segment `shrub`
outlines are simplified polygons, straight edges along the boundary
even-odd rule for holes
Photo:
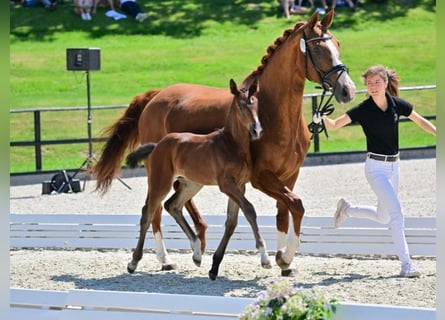
[[[326,320],[331,319],[336,310],[336,306],[339,302],[335,297],[328,300],[321,294],[313,290],[298,288],[292,285],[286,280],[281,280],[273,283],[267,290],[262,292],[254,303],[246,307],[244,311],[240,316],[240,320]]]

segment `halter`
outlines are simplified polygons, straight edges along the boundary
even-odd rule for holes
[[[300,40],[300,48],[304,55],[308,58],[316,72],[319,78],[322,87],[317,87],[324,90],[323,91],[320,102],[316,110],[320,115],[328,115],[332,114],[335,108],[330,102],[333,96],[340,77],[344,72],[348,72],[348,68],[343,64],[339,64],[333,67],[328,71],[324,73],[319,69],[315,62],[310,49],[306,44],[313,41],[326,41],[332,39],[332,36],[321,36],[312,38],[308,40],[303,29],[303,36]],[[318,124],[311,122],[308,126],[309,130],[312,134],[312,138],[314,134],[318,134],[324,131],[328,139],[328,134],[323,122]],[[331,75],[338,72],[338,75],[333,84],[330,83],[328,79]],[[322,106],[325,97],[327,92],[331,92],[330,96],[324,105]],[[305,59],[305,73],[307,76],[307,65],[306,63],[307,59]]]

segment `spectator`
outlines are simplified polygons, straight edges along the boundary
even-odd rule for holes
[[[332,0],[332,5],[331,7],[335,9],[338,3],[340,6],[340,2],[342,4],[347,4],[350,9],[356,12],[357,8],[354,4],[353,0]],[[328,6],[326,0],[321,0],[322,7],[326,10],[328,10]]]
[[[92,20],[91,13],[91,12],[93,5],[93,0],[74,0],[74,11],[75,13],[80,15],[83,21],[84,20]]]
[[[307,10],[305,7],[301,6],[303,0],[298,0],[299,5],[295,5],[295,0],[278,0],[280,4],[280,9],[283,10],[285,18],[289,19],[291,14],[303,14],[307,12]],[[312,7],[313,5],[312,0],[308,0],[311,4]]]
[[[139,5],[136,1],[137,0],[120,0],[120,9],[124,12],[135,18],[136,21],[141,22],[142,22],[148,17],[147,13],[143,13]]]
[[[297,8],[303,8],[303,1],[305,0],[298,0]],[[310,6],[311,8],[315,8],[313,0],[308,0],[307,2]],[[297,3],[297,0],[294,1]]]
[[[24,0],[22,1],[21,2],[22,6],[27,7],[36,7],[39,3],[43,3],[42,4],[46,10],[51,11],[55,10],[56,8],[56,0]]]
[[[97,11],[97,6],[99,5],[103,7],[105,7],[109,6],[111,9],[106,11],[105,16],[112,18],[115,20],[118,20],[126,18],[127,16],[116,11],[115,9],[113,0],[94,0],[94,5],[92,11],[94,15]]]
[[[113,0],[94,0],[94,5],[92,11],[93,14],[95,14],[97,10],[97,7],[99,4],[104,7],[109,6],[111,10],[115,11]]]

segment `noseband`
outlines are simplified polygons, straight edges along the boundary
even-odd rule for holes
[[[334,66],[328,71],[323,74],[323,73],[320,69],[315,62],[310,49],[306,44],[313,41],[326,41],[332,39],[332,36],[325,36],[315,37],[308,40],[304,31],[303,32],[303,36],[300,42],[300,48],[303,53],[309,60],[312,66],[316,71],[318,75],[323,91],[320,102],[317,108],[316,112],[321,115],[328,115],[332,114],[334,110],[334,106],[330,102],[334,94],[339,79],[344,72],[348,72],[348,68],[343,64],[339,64]],[[308,126],[309,130],[312,134],[312,138],[314,134],[318,134],[324,131],[328,138],[328,134],[323,122],[317,123],[311,122]],[[328,78],[334,73],[338,73],[334,83],[330,83]],[[331,92],[331,94],[323,106],[323,102],[327,92]],[[307,65],[306,63],[307,59],[305,59],[305,72],[307,76]]]

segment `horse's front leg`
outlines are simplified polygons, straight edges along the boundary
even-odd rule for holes
[[[301,199],[287,186],[276,177],[276,175],[269,171],[263,171],[258,175],[252,178],[251,185],[277,200],[277,219],[278,245],[276,256],[276,262],[280,267],[282,276],[294,276],[297,272],[289,267],[300,245],[301,223],[305,212]],[[289,185],[293,185],[296,179],[297,173],[293,179],[289,179]],[[291,212],[292,220],[289,222],[289,211]],[[291,232],[287,233],[291,225]]]
[[[185,203],[188,201],[202,189],[202,185],[195,183],[183,178],[180,178],[178,183],[176,186],[176,192],[164,203],[164,207],[172,216],[190,240],[190,244],[193,251],[192,259],[197,266],[200,266],[202,261],[202,247],[200,239],[198,237],[185,219],[183,215],[182,209]]]

